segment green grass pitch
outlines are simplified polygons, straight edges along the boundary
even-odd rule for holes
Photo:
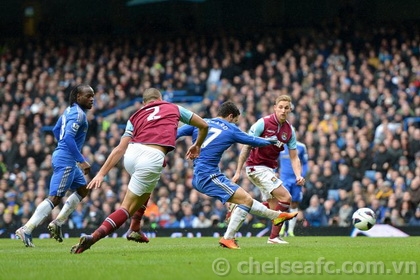
[[[420,259],[420,237],[395,238],[343,237],[299,237],[287,238],[290,244],[282,245],[266,244],[266,237],[238,238],[241,250],[231,250],[219,247],[217,238],[210,237],[196,238],[159,238],[154,238],[147,244],[138,244],[122,238],[107,238],[98,242],[89,250],[79,255],[70,255],[70,248],[79,240],[75,238],[65,239],[63,243],[58,243],[51,239],[34,239],[35,248],[26,248],[20,240],[0,239],[0,279],[99,279],[103,280],[126,279],[257,279],[409,279],[419,279]]]

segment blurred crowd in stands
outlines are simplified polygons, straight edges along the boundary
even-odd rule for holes
[[[26,222],[36,207],[48,194],[51,166],[51,154],[55,146],[55,139],[49,129],[68,105],[68,94],[72,87],[82,82],[90,84],[96,92],[94,108],[87,112],[90,126],[83,154],[92,164],[91,179],[120,139],[128,115],[141,106],[139,102],[126,109],[120,107],[114,115],[105,117],[104,113],[141,95],[145,88],[154,87],[161,89],[169,101],[173,90],[184,90],[186,94],[204,97],[200,103],[184,104],[203,117],[214,117],[221,102],[232,99],[241,109],[243,114],[238,127],[245,131],[260,117],[270,114],[276,95],[285,94],[292,96],[294,108],[290,121],[296,129],[299,140],[307,145],[309,157],[309,167],[298,217],[300,226],[351,226],[351,214],[359,207],[371,207],[377,214],[377,221],[397,226],[420,225],[420,31],[416,28],[403,29],[382,27],[358,30],[337,23],[333,28],[309,29],[290,35],[280,32],[243,35],[186,36],[177,38],[122,38],[82,40],[30,40],[4,46],[0,52],[0,230],[14,230]],[[189,139],[180,139],[174,151],[167,155],[167,165],[149,203],[143,223],[145,228],[174,228],[223,227],[227,206],[196,192],[192,186],[192,163],[184,158]],[[129,177],[121,164],[112,170],[100,190],[95,190],[81,203],[68,221],[69,228],[95,229],[120,204],[127,188]],[[221,168],[229,178],[233,176],[240,148],[239,144],[231,147],[222,158]],[[239,184],[259,200],[260,192],[244,176]],[[250,215],[246,222],[255,227],[265,227],[267,222]],[[59,207],[52,214],[58,214]]]

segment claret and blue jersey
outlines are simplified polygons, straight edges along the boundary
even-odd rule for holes
[[[278,166],[278,155],[284,148],[286,146],[290,149],[296,149],[296,137],[295,132],[293,128],[287,121],[283,123],[279,123],[275,115],[272,114],[266,117],[261,118],[254,124],[251,127],[249,131],[249,135],[264,137],[269,137],[276,136],[280,142],[281,145],[274,145],[260,148],[256,148],[252,149],[246,163],[247,166],[256,166],[261,165],[269,167],[275,170]]]

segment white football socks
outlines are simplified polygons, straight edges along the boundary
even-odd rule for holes
[[[82,199],[82,198],[77,192],[73,192],[68,198],[65,203],[63,207],[57,216],[55,220],[56,224],[60,226],[66,221],[69,216],[76,208],[78,204]]]
[[[32,216],[24,226],[23,228],[26,234],[31,234],[34,229],[51,213],[54,206],[52,202],[48,199],[46,199],[40,203],[37,207],[33,215]]]
[[[253,202],[252,206],[250,210],[250,213],[256,215],[272,220],[278,217],[280,212],[279,211],[275,211],[268,208],[261,203],[254,199]]]
[[[294,233],[294,229],[296,224],[296,217],[295,217],[292,219],[288,220],[288,232]],[[292,210],[292,207],[289,211],[290,213],[297,212],[298,212],[298,208],[293,208]]]
[[[226,231],[224,235],[225,240],[226,239],[233,239],[245,220],[246,217],[249,212],[250,208],[244,205],[238,205],[234,210],[231,215],[231,217]]]

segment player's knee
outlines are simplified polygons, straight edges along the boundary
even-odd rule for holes
[[[54,207],[58,205],[61,201],[62,198],[57,196],[49,196],[48,199],[54,206]]]
[[[251,207],[253,203],[253,199],[248,193],[247,195],[243,195],[239,196],[239,195],[233,197],[233,198],[230,202],[237,204],[241,204],[247,206],[247,207]]]
[[[77,189],[77,193],[83,198],[87,196],[89,194],[90,190],[85,187],[87,186],[82,186],[84,187],[81,187]]]
[[[253,202],[253,198],[250,196],[246,196],[248,197],[245,197],[244,201],[243,205],[244,204],[249,207],[252,207]]]
[[[292,199],[291,194],[282,186],[273,190],[271,194],[274,197],[278,200],[281,201],[291,203]]]
[[[297,208],[298,208],[299,204],[299,202],[293,201],[290,203],[290,208],[294,209]]]

